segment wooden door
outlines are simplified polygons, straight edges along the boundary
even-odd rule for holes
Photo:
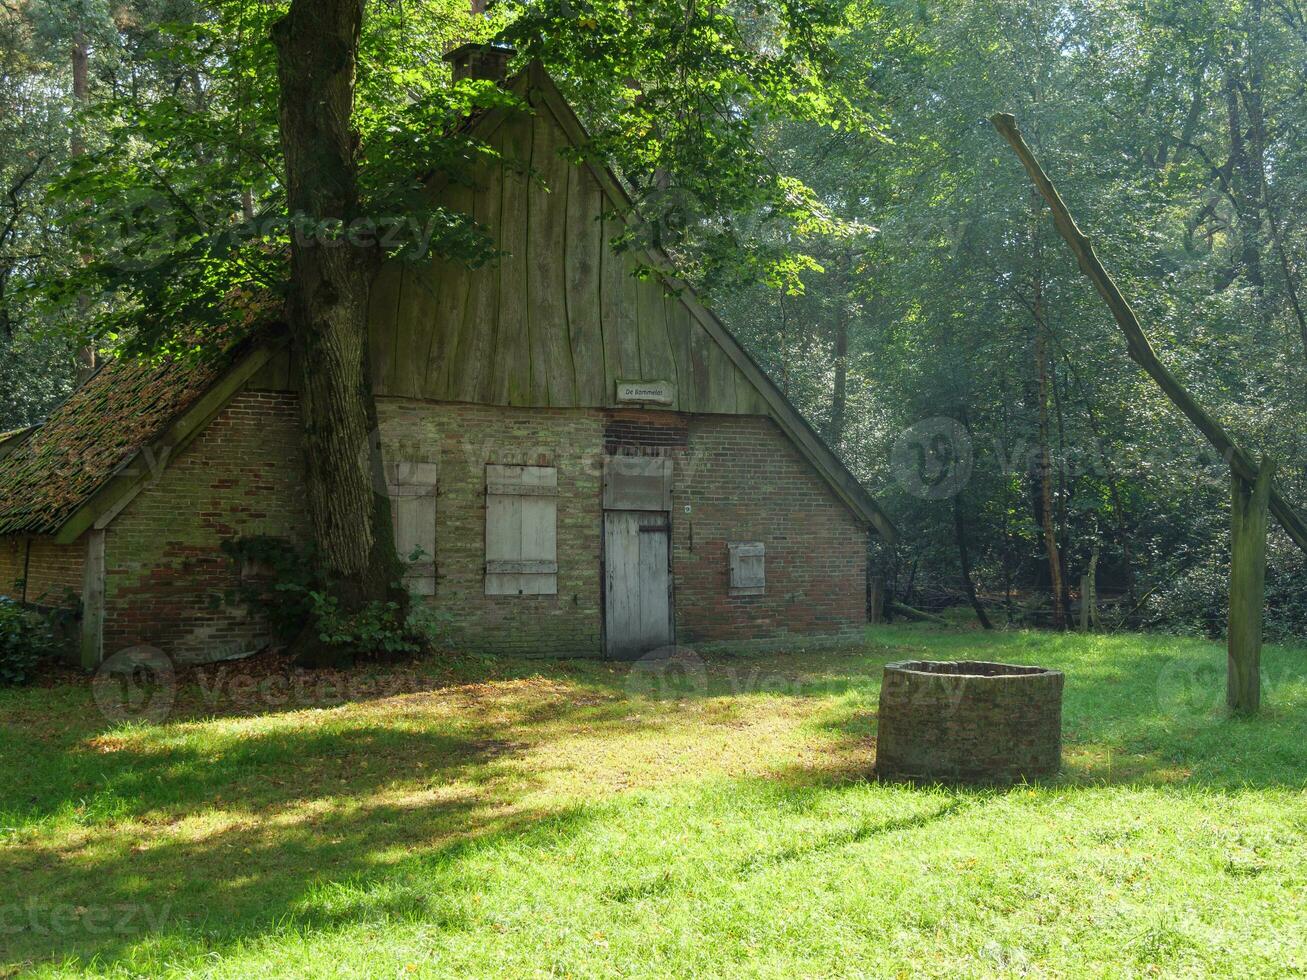
[[[658,649],[670,647],[673,641],[670,563],[670,522],[668,513],[643,511],[605,511],[605,639],[607,656],[613,659],[636,659]]]

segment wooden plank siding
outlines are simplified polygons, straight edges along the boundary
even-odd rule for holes
[[[761,397],[740,398],[737,390],[753,387],[678,294],[655,278],[636,278],[637,259],[612,247],[611,242],[624,228],[591,169],[566,158],[569,138],[547,104],[538,104],[533,115],[510,116],[491,137],[501,162],[480,167],[475,188],[452,184],[437,192],[448,206],[469,211],[492,234],[501,253],[498,260],[475,270],[440,259],[385,267],[374,287],[370,309],[373,379],[377,394],[430,400],[557,408],[614,406],[618,380],[671,381],[676,393],[671,410],[734,414],[743,402],[759,414],[769,414]]]

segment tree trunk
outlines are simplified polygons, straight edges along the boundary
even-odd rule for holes
[[[292,222],[291,277],[287,312],[298,363],[307,479],[307,495],[320,561],[336,583],[345,610],[356,610],[371,600],[405,601],[395,552],[368,359],[366,315],[371,284],[381,261],[376,249],[349,243],[344,235],[323,235],[324,222],[346,226],[358,216],[357,136],[351,126],[357,52],[363,17],[363,0],[293,0],[288,13],[272,27],[278,62],[280,135],[285,158],[287,199]]]
[[[85,35],[79,31],[74,36],[71,52],[72,84],[72,94],[79,107],[84,107],[89,99],[89,50]],[[98,364],[96,344],[92,341],[77,350],[75,378],[77,384],[81,385],[94,374]],[[71,128],[70,155],[74,157],[82,155],[86,148],[81,134],[80,123]],[[81,322],[86,322],[89,317],[90,299],[84,294],[80,294],[77,301]]]
[[[966,537],[964,518],[960,494],[953,497],[953,507],[956,545],[958,550],[962,586],[979,622],[985,630],[992,630],[993,626],[977,594],[972,575]]]
[[[1050,383],[1046,332],[1044,328],[1042,258],[1039,230],[1037,224],[1033,232],[1036,265],[1033,285],[1032,306],[1034,329],[1033,349],[1038,389],[1039,478],[1041,522],[1049,569],[1054,629],[1064,630],[1066,625],[1062,568],[1055,523],[1055,513],[1050,446],[1051,429],[1049,409]],[[1032,207],[1037,220],[1039,203],[1037,194]]]
[[[1238,82],[1232,69],[1226,80],[1226,91],[1230,148],[1231,195],[1237,212],[1240,238],[1240,262],[1249,285],[1253,288],[1260,305],[1264,295],[1264,276],[1261,265],[1260,224],[1259,203],[1261,196],[1256,175],[1257,167],[1247,145],[1240,103]]]
[[[846,416],[849,331],[846,313],[842,312],[837,318],[834,330],[834,380],[827,442],[837,453],[842,445]]]
[[[75,34],[71,49],[72,93],[80,108],[89,99],[89,51],[85,35],[80,31]],[[85,145],[82,139],[79,125],[74,125],[71,130],[70,151],[72,156],[78,156],[85,152]]]
[[[1255,482],[1251,484],[1237,474],[1232,474],[1232,554],[1230,578],[1228,641],[1227,702],[1232,711],[1243,714],[1257,713],[1260,706],[1260,654],[1262,641],[1269,493],[1275,467],[1273,460],[1264,460]]]
[[[1088,569],[1087,575],[1089,614],[1089,624],[1092,629],[1097,630],[1101,628],[1101,623],[1098,605],[1097,580],[1097,569],[1100,553],[1099,543],[1095,541]]]
[[[884,622],[885,600],[885,582],[883,577],[878,575],[870,575],[868,579],[868,587],[867,610],[868,621],[873,624],[878,624]]]

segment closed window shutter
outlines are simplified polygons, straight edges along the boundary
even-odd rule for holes
[[[433,596],[436,592],[436,510],[438,479],[438,464],[434,462],[388,462],[385,467],[391,508],[396,552],[405,569],[404,584],[411,594],[418,596]]]
[[[557,511],[557,471],[555,467],[491,465],[486,467],[486,562],[485,591],[487,595],[557,595],[557,562],[556,539]]]
[[[765,545],[761,542],[734,542],[728,544],[730,567],[730,588],[733,595],[759,595],[765,593]]]

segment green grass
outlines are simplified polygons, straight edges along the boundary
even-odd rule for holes
[[[666,685],[607,663],[488,661],[381,670],[347,701],[316,706],[228,683],[187,686],[166,724],[104,722],[85,685],[0,692],[0,974],[464,976],[1283,976],[1307,971],[1307,649],[1274,647],[1265,652],[1268,710],[1255,721],[1229,720],[1219,708],[1225,654],[1216,644],[1157,637],[1065,637],[878,628],[858,650],[711,659],[702,672]],[[870,780],[880,665],[919,656],[1037,662],[1067,671],[1065,774],[1054,782],[999,791],[882,785]]]

